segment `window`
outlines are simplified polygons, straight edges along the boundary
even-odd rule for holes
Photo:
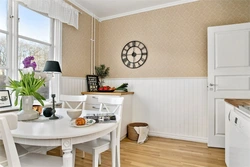
[[[36,70],[38,71],[42,71],[44,67],[45,63],[51,55],[49,54],[53,53],[52,34],[53,20],[41,14],[31,10],[19,4],[18,7],[18,15],[19,19],[18,30],[18,65],[19,69],[23,69],[23,65],[22,60],[23,62],[24,58],[29,56],[33,56],[35,57],[35,61],[37,64]],[[49,97],[49,83],[46,83],[46,86],[40,88],[39,93],[45,97],[47,100]]]
[[[51,31],[51,27],[53,27],[53,23],[50,18],[47,17],[43,15],[33,11],[19,4],[18,7],[19,18],[18,33],[18,60],[19,68],[22,68],[22,61],[25,57],[30,56],[34,56],[37,64],[37,66],[36,70],[43,70],[45,63],[50,56],[50,54],[52,51]]]
[[[25,57],[30,56],[35,56],[35,62],[37,63],[36,72],[42,71],[44,67],[45,63],[48,59],[55,59],[54,52],[55,47],[54,46],[54,32],[56,32],[54,24],[56,21],[52,19],[41,13],[32,10],[21,4],[16,1],[10,0],[1,0],[0,3],[0,69],[0,89],[5,89],[7,77],[10,77],[16,79],[18,78],[18,69],[23,69],[23,61]],[[45,87],[43,87],[38,91],[47,99],[51,97],[49,97],[50,91],[50,83],[48,82]],[[17,13],[17,16],[11,16],[11,13]],[[55,33],[58,35],[61,33]]]
[[[7,48],[8,38],[9,32],[8,34],[7,19],[7,13],[8,5],[7,0],[1,0],[0,3],[0,39],[0,89],[4,89],[5,83],[6,78],[7,80],[8,68],[8,64],[7,56],[8,52]]]

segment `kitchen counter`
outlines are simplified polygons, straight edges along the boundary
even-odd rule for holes
[[[250,106],[250,99],[225,99],[226,102],[236,107],[242,106],[242,105],[246,106]]]
[[[116,96],[127,95],[134,94],[134,92],[81,92],[82,95],[112,95]]]

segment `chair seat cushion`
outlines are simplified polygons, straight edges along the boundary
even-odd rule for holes
[[[100,147],[104,147],[108,149],[110,148],[110,140],[105,139],[101,138],[100,138],[87,142],[83,143],[74,145],[74,147],[80,150],[90,153],[92,153],[92,149],[99,149]]]

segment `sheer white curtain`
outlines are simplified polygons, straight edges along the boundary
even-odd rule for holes
[[[77,30],[78,28],[78,21],[79,11],[73,7],[62,0],[16,0],[20,2],[21,2],[31,9],[39,12],[48,14],[49,17],[56,19],[62,22],[75,27]]]

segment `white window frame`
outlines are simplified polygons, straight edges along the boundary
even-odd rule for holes
[[[8,38],[7,39],[7,68],[3,68],[8,70],[7,76],[13,79],[17,79],[18,77],[18,41],[19,37],[22,39],[28,40],[33,42],[37,42],[43,44],[51,46],[50,53],[48,60],[55,60],[62,64],[62,31],[62,23],[59,21],[54,19],[50,20],[54,22],[51,26],[51,37],[53,34],[53,40],[51,40],[51,44],[37,40],[31,38],[18,35],[18,5],[20,4],[26,7],[26,6],[15,0],[8,0],[8,5],[7,24],[7,32],[2,32],[6,34],[7,34]],[[61,75],[59,74],[60,75],[55,75],[55,78],[54,78],[50,81],[49,92],[57,95],[56,100],[59,100]]]

